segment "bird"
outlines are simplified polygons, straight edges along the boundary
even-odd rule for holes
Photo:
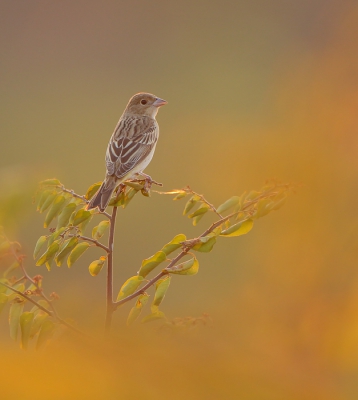
[[[143,176],[151,182],[150,176],[143,173],[143,171],[148,165],[152,159],[159,136],[159,126],[156,120],[156,116],[160,107],[165,106],[168,102],[152,94],[141,92],[131,97],[122,115],[119,120],[109,141],[105,157],[106,167],[106,174],[103,182],[98,190],[88,204],[86,208],[89,210],[98,207],[103,212],[107,206],[115,189],[125,181],[139,175]]]

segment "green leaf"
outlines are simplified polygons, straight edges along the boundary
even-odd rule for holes
[[[252,191],[246,196],[245,201],[251,201],[255,199],[263,193],[256,191]]]
[[[90,222],[92,220],[93,216],[92,211],[91,214],[90,218],[87,219],[78,225],[78,228],[81,234],[83,234],[87,226]]]
[[[5,242],[4,240],[4,242],[0,244],[0,255],[4,254],[8,252],[9,252],[9,251],[11,247],[11,242],[10,242],[6,240]]]
[[[40,210],[44,204],[49,195],[51,195],[53,192],[54,191],[46,190],[44,191],[43,191],[40,197],[37,207],[37,211],[41,211]]]
[[[138,191],[143,189],[144,188],[144,184],[141,184],[137,182],[133,182],[127,181],[126,180],[125,185],[131,187],[136,190]]]
[[[54,179],[48,179],[40,182],[40,185],[43,186],[60,186],[61,184],[61,183],[58,179],[52,178]]]
[[[217,210],[218,213],[221,213],[230,209],[240,204],[240,197],[238,196],[233,196],[218,207]]]
[[[109,227],[110,225],[110,221],[106,220],[105,221],[101,221],[98,226],[95,226],[92,231],[92,238],[96,240],[100,239],[104,234]]]
[[[48,246],[50,246],[62,233],[63,235],[63,233],[66,229],[67,228],[63,227],[61,228],[50,235],[48,239]]]
[[[46,197],[46,198],[41,207],[39,210],[40,214],[41,213],[47,210],[51,205],[57,196],[57,192],[55,191],[51,191]]]
[[[130,278],[122,285],[117,297],[117,301],[119,301],[134,293],[143,281],[145,279],[141,276],[134,276]]]
[[[48,212],[45,218],[44,224],[44,228],[47,228],[55,217],[61,212],[64,205],[66,201],[66,198],[62,195],[58,195],[53,202],[51,207]]]
[[[20,318],[21,338],[21,348],[26,350],[28,346],[28,342],[30,338],[30,335],[33,322],[34,318],[34,313],[32,312],[25,312],[21,314]]]
[[[178,234],[168,243],[160,250],[167,255],[168,255],[182,246],[180,242],[184,242],[186,240],[186,236],[183,234]]]
[[[62,264],[63,259],[71,252],[78,243],[78,239],[77,237],[73,237],[71,238],[66,240],[66,241],[62,247],[61,251],[60,251],[55,260],[56,264],[56,265],[60,267]]]
[[[0,293],[6,293],[8,290],[6,286],[0,284]],[[7,279],[1,278],[0,279],[0,283],[5,283],[9,285],[9,281]]]
[[[201,214],[193,218],[193,226],[197,226],[198,222],[202,219],[205,214]]]
[[[33,338],[39,331],[43,322],[49,317],[48,314],[41,310],[37,309],[38,311],[35,316],[33,322],[30,333],[30,338]]]
[[[125,192],[124,196],[123,205],[122,203],[124,209],[125,208],[127,207],[129,203],[138,191],[136,189],[132,188],[129,189],[129,190]]]
[[[196,258],[193,258],[189,260],[178,265],[174,266],[170,268],[166,268],[166,271],[173,274],[184,275],[194,275],[198,273],[199,267],[199,263]]]
[[[144,318],[143,318],[141,322],[144,323],[150,322],[161,319],[165,319],[166,318],[164,313],[160,311],[156,311],[158,312],[152,313],[148,315]]]
[[[23,299],[21,296],[9,289],[7,289],[8,291],[8,300],[11,301],[15,299],[20,299],[20,301],[23,301]],[[17,290],[17,291],[22,293],[25,291],[25,287],[24,283],[20,283],[14,286],[13,285],[13,289]]]
[[[272,210],[277,210],[283,206],[287,199],[287,194],[285,193],[281,193],[280,195],[274,198],[274,204],[272,208]]]
[[[138,273],[140,276],[145,277],[156,267],[161,263],[166,260],[166,255],[163,251],[159,251],[149,258],[142,261],[141,267]]]
[[[121,191],[118,195],[114,196],[109,203],[109,206],[118,207],[122,206],[125,198],[125,195],[123,191]]]
[[[137,300],[135,305],[130,311],[129,315],[127,319],[127,326],[131,325],[139,316],[141,313],[143,308],[147,302],[149,298],[149,295],[145,293],[141,295],[140,295]]]
[[[92,216],[92,213],[82,208],[83,209],[78,210],[76,214],[74,215],[72,223],[75,227],[76,226],[88,219]]]
[[[248,219],[248,220],[232,225],[231,227],[221,232],[220,236],[231,237],[233,237],[243,235],[247,233],[252,229],[253,225],[253,221],[252,219]]]
[[[46,242],[47,241],[47,237],[45,236],[41,236],[38,240],[35,246],[34,254],[33,255],[34,259],[36,259],[39,254],[40,251],[42,247]]]
[[[68,267],[71,267],[82,255],[90,246],[91,245],[87,242],[82,242],[76,245],[76,246],[71,252],[67,260],[67,263]]]
[[[18,336],[20,317],[23,311],[24,306],[24,302],[23,301],[19,302],[15,301],[17,302],[12,303],[10,307],[9,319],[10,331],[10,337],[14,340],[16,340]]]
[[[53,259],[55,256],[55,255],[59,249],[59,243],[57,242],[55,242],[51,244],[46,251],[39,259],[36,263],[36,266],[40,266],[46,263],[50,263]]]
[[[0,293],[0,314],[7,303],[8,301],[8,296],[3,293]]]
[[[65,206],[61,212],[58,217],[57,228],[55,229],[58,229],[67,226],[69,222],[70,217],[75,210],[77,206],[75,203],[72,202]]]
[[[196,195],[193,195],[186,204],[184,209],[183,214],[184,215],[188,214],[188,213],[195,205],[200,199],[200,197]]]
[[[153,308],[154,307],[159,307],[159,306],[163,300],[168,289],[170,284],[171,277],[169,276],[168,276],[162,279],[161,279],[156,282],[156,289],[154,299],[152,303],[152,311],[152,312],[156,312],[158,308]]]
[[[187,196],[187,192],[183,190],[177,191],[178,194],[173,198],[173,201],[179,200]]]
[[[36,346],[36,350],[40,348],[52,337],[56,327],[54,323],[50,320],[46,320],[42,323],[38,338]]]
[[[3,276],[5,278],[14,270],[18,268],[20,265],[20,263],[16,260],[4,271]],[[0,291],[1,293],[1,289],[0,287]]]
[[[273,204],[272,199],[268,198],[264,199],[261,199],[257,204],[257,210],[254,216],[256,219],[264,216],[268,214],[272,209]]]
[[[210,208],[207,204],[203,203],[196,211],[189,215],[188,216],[189,218],[193,218],[206,213]]]
[[[90,200],[95,194],[98,190],[102,184],[102,182],[97,182],[89,187],[85,195],[85,198],[88,200]]]
[[[92,262],[89,266],[89,271],[92,276],[97,276],[102,269],[106,258],[107,257],[103,256],[98,260],[96,260]]]
[[[215,244],[216,242],[216,236],[208,236],[200,238],[200,243],[194,245],[192,249],[201,252],[210,252]]]

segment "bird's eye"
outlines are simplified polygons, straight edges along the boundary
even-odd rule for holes
[[[144,100],[144,99],[139,102],[143,105],[147,104],[147,100]]]

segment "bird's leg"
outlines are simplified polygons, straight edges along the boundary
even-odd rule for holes
[[[142,175],[145,179],[145,188],[150,189],[153,183],[154,184],[158,186],[163,186],[162,183],[157,182],[152,179],[151,176],[148,175],[143,172],[139,172],[138,175]]]
[[[119,197],[121,194],[125,189],[125,185],[122,183],[118,185],[115,190],[115,201],[116,203],[119,199]]]

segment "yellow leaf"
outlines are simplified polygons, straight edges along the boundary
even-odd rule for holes
[[[212,236],[212,237],[207,236],[200,239],[200,243],[194,245],[193,250],[195,250],[201,252],[210,252],[215,244],[216,242],[216,236]]]
[[[181,242],[183,242],[186,240],[186,236],[183,234],[178,234],[168,243],[160,250],[163,252],[167,255],[171,253],[181,247]]]
[[[14,340],[16,340],[18,336],[20,317],[22,313],[24,306],[24,302],[13,302],[15,303],[11,304],[9,316],[10,333],[10,337]]]
[[[61,212],[64,205],[66,201],[65,197],[62,195],[58,195],[55,199],[52,204],[52,205],[45,218],[44,227],[45,228],[47,228],[54,218]]]
[[[42,323],[38,338],[36,346],[36,349],[38,349],[44,345],[52,336],[56,327],[54,323],[50,320],[46,320]]]
[[[61,212],[58,217],[57,227],[56,229],[67,226],[69,222],[69,220],[72,214],[75,210],[77,205],[74,203],[72,202],[65,206]]]
[[[199,263],[196,258],[193,258],[189,260],[178,265],[174,266],[170,268],[166,268],[166,272],[167,271],[172,274],[185,275],[194,275],[198,273],[199,265]]]
[[[195,205],[200,199],[200,197],[196,195],[193,195],[186,204],[183,213],[183,215],[186,215]]]
[[[33,253],[33,258],[36,259],[42,247],[45,243],[47,241],[47,237],[45,236],[41,236],[38,240],[35,246],[34,255]]]
[[[40,266],[46,263],[50,263],[59,249],[59,243],[57,242],[53,242],[48,248],[44,254],[40,257],[36,263],[36,266]]]
[[[103,182],[97,182],[89,187],[85,195],[85,198],[88,200],[90,200],[98,190],[102,183]]]
[[[130,278],[122,285],[117,297],[117,301],[119,301],[125,298],[134,293],[143,281],[145,279],[141,276],[134,276]]]
[[[128,326],[134,322],[139,316],[141,313],[143,308],[147,302],[149,298],[149,295],[145,293],[141,295],[140,295],[137,300],[135,305],[130,311],[129,315],[127,319],[127,326]]]
[[[20,318],[21,338],[21,348],[23,349],[27,349],[31,330],[34,318],[34,313],[32,312],[25,312],[21,314]]]
[[[144,323],[151,322],[160,319],[164,319],[166,318],[164,313],[160,311],[156,311],[158,312],[152,313],[148,315],[144,318],[143,318],[141,322]]]
[[[252,229],[253,225],[253,221],[252,219],[248,219],[248,220],[232,225],[231,227],[221,232],[220,236],[231,237],[233,237],[243,235],[247,233]]]
[[[75,227],[76,226],[88,219],[92,216],[92,213],[82,208],[83,209],[78,210],[76,214],[74,215],[72,223]]]
[[[68,267],[71,267],[82,255],[90,246],[91,245],[87,242],[82,242],[76,245],[76,246],[71,252],[67,260],[67,263]]]
[[[166,255],[163,251],[159,251],[149,258],[142,261],[142,264],[140,269],[138,273],[140,276],[145,277],[156,267],[161,263],[166,260]]]
[[[89,271],[92,276],[97,276],[102,269],[105,261],[106,259],[106,257],[102,257],[98,260],[96,260],[92,262],[89,266]]]
[[[96,240],[97,240],[102,237],[107,229],[108,229],[110,225],[110,221],[106,220],[105,221],[101,221],[98,226],[94,227],[92,231],[92,237]]]
[[[60,267],[62,264],[63,259],[69,254],[78,243],[78,238],[76,237],[72,237],[71,239],[67,239],[62,248],[55,259],[56,265]]]
[[[218,213],[221,213],[230,209],[240,204],[240,197],[236,196],[233,196],[218,207],[217,210]]]
[[[161,303],[162,302],[169,287],[171,278],[172,277],[168,276],[163,279],[158,280],[156,283],[156,289],[155,294],[152,305],[158,307]]]

